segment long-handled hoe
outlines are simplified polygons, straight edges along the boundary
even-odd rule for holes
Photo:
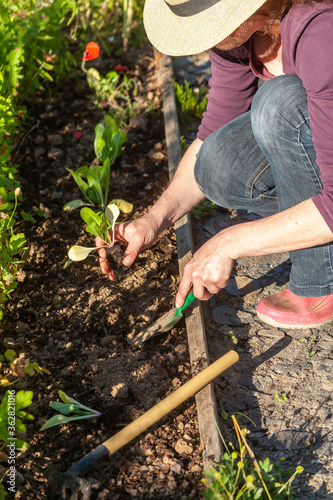
[[[84,473],[96,462],[113,454],[165,416],[203,388],[219,375],[238,361],[239,357],[235,351],[230,351],[220,358],[167,397],[124,428],[116,434],[94,449],[75,464],[65,473],[54,472],[50,477],[48,499],[53,500],[69,499],[72,500],[78,499],[85,500],[90,500],[91,487],[89,482],[77,476]]]

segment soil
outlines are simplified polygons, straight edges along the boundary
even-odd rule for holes
[[[186,333],[183,321],[172,330],[137,348],[131,347],[130,340],[171,308],[179,280],[174,230],[167,231],[154,246],[142,253],[131,268],[119,268],[117,281],[113,282],[101,275],[96,256],[63,269],[69,248],[75,243],[92,247],[93,241],[85,232],[78,210],[68,214],[61,209],[65,203],[80,196],[79,190],[67,170],[94,163],[93,142],[95,125],[101,120],[106,109],[95,107],[83,76],[76,74],[53,89],[51,98],[41,94],[35,97],[31,119],[32,130],[17,151],[15,161],[19,164],[26,211],[41,203],[52,211],[49,219],[37,218],[37,224],[23,223],[22,228],[30,241],[30,254],[15,295],[7,305],[2,323],[1,350],[13,348],[52,373],[22,378],[14,388],[34,391],[34,402],[30,409],[36,419],[27,424],[30,448],[17,456],[16,499],[52,499],[51,479],[58,472],[63,473],[83,456],[124,427],[168,395],[191,377]],[[238,259],[228,287],[205,304],[205,319],[211,362],[232,348],[240,354],[240,361],[215,381],[220,426],[226,442],[236,441],[229,415],[237,414],[250,431],[248,441],[258,459],[284,460],[285,468],[303,465],[306,473],[295,479],[298,500],[333,499],[333,470],[332,367],[333,323],[317,329],[301,331],[272,328],[259,322],[254,309],[261,297],[287,286],[290,268],[287,254],[256,258]],[[112,456],[92,468],[84,477],[81,486],[89,484],[92,499],[159,499],[198,499],[202,497],[202,461],[195,404],[192,398]],[[139,80],[142,103],[155,103],[154,111],[133,118],[126,129],[128,140],[121,155],[113,165],[109,198],[122,198],[134,204],[133,218],[148,210],[169,182],[161,98],[152,50],[147,45],[127,60],[129,74]],[[101,417],[39,431],[47,419],[55,414],[48,404],[59,400],[58,389],[102,414]],[[202,217],[200,222],[193,221],[197,247],[227,225],[246,221],[256,216],[250,213],[218,210],[214,216]],[[104,60],[99,70],[111,70],[120,61]],[[182,122],[182,135],[193,138],[193,129],[186,130]],[[81,139],[74,138],[73,132],[83,132]]]
[[[63,472],[94,448],[113,435],[168,395],[191,377],[184,321],[177,329],[139,348],[132,348],[128,341],[173,307],[178,280],[178,266],[173,229],[162,235],[158,243],[140,255],[132,268],[118,267],[116,283],[100,273],[97,256],[65,268],[68,249],[74,244],[94,246],[91,235],[86,234],[78,211],[63,212],[63,204],[81,195],[67,168],[74,169],[85,164],[93,164],[95,158],[93,148],[94,128],[108,110],[95,106],[89,97],[92,93],[81,74],[76,74],[53,89],[51,99],[44,95],[35,95],[30,119],[32,130],[16,152],[16,162],[20,164],[20,177],[25,202],[22,208],[28,211],[41,203],[52,212],[49,219],[37,217],[37,224],[22,223],[21,227],[30,242],[29,257],[16,292],[6,308],[2,325],[1,349],[13,348],[52,373],[20,379],[15,388],[34,391],[33,403],[29,409],[36,419],[27,425],[30,448],[17,456],[17,487],[15,498],[30,499],[51,498],[50,477],[53,472]],[[85,478],[91,485],[91,499],[164,498],[200,498],[202,463],[194,398],[193,397],[144,434],[89,472]],[[134,76],[140,83],[141,103],[154,104],[154,110],[133,118],[125,129],[128,137],[123,152],[112,167],[109,199],[122,198],[134,204],[133,217],[139,217],[152,205],[169,182],[161,98],[152,49],[145,45],[127,61],[129,77]],[[51,401],[59,401],[58,389],[84,404],[102,413],[101,417],[63,425],[39,433],[40,426],[56,413],[48,406]],[[119,61],[103,60],[100,72],[112,69]],[[82,137],[76,138],[74,132],[83,132]]]

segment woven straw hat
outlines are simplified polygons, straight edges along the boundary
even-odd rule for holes
[[[214,46],[232,33],[246,20],[264,4],[266,0],[145,0],[143,19],[149,41],[162,53],[172,56],[189,55],[202,52]]]

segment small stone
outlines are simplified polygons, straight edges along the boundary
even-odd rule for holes
[[[180,344],[176,346],[175,351],[176,352],[181,355],[181,354],[185,354],[187,351],[187,346],[184,344]]]
[[[38,135],[34,140],[35,143],[39,145],[43,143],[44,141],[44,137],[42,135]]]
[[[48,141],[54,146],[60,145],[64,143],[63,137],[58,134],[55,134],[48,136]]]
[[[35,159],[40,158],[45,155],[46,151],[44,148],[40,147],[39,147],[37,148],[36,148],[34,152],[34,157],[37,158]]]
[[[192,454],[193,452],[193,447],[186,442],[185,440],[181,439],[179,439],[176,444],[175,447],[175,451],[180,454]],[[171,469],[172,471],[172,467],[170,467]]]
[[[171,471],[177,474],[180,474],[181,470],[181,465],[178,463],[176,463],[172,465],[171,464],[170,469]]]
[[[112,397],[113,397],[116,399],[124,399],[128,398],[129,393],[129,389],[127,385],[123,382],[120,383],[112,387],[111,392]]]
[[[270,329],[262,329],[258,330],[257,334],[260,336],[270,338],[280,338],[285,336],[285,333],[282,331],[276,328],[272,328]]]
[[[113,340],[117,339],[116,338],[116,335],[108,335],[101,339],[100,344],[102,346],[107,346],[111,344]]]
[[[51,151],[48,152],[48,158],[51,159],[55,160],[64,157],[64,153],[61,149],[57,148],[52,148]]]

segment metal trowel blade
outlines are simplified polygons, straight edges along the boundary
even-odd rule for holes
[[[177,309],[178,308],[174,308],[162,316],[134,338],[129,341],[134,346],[138,345],[145,342],[147,340],[159,335],[172,329],[172,328],[183,316],[182,312]]]

